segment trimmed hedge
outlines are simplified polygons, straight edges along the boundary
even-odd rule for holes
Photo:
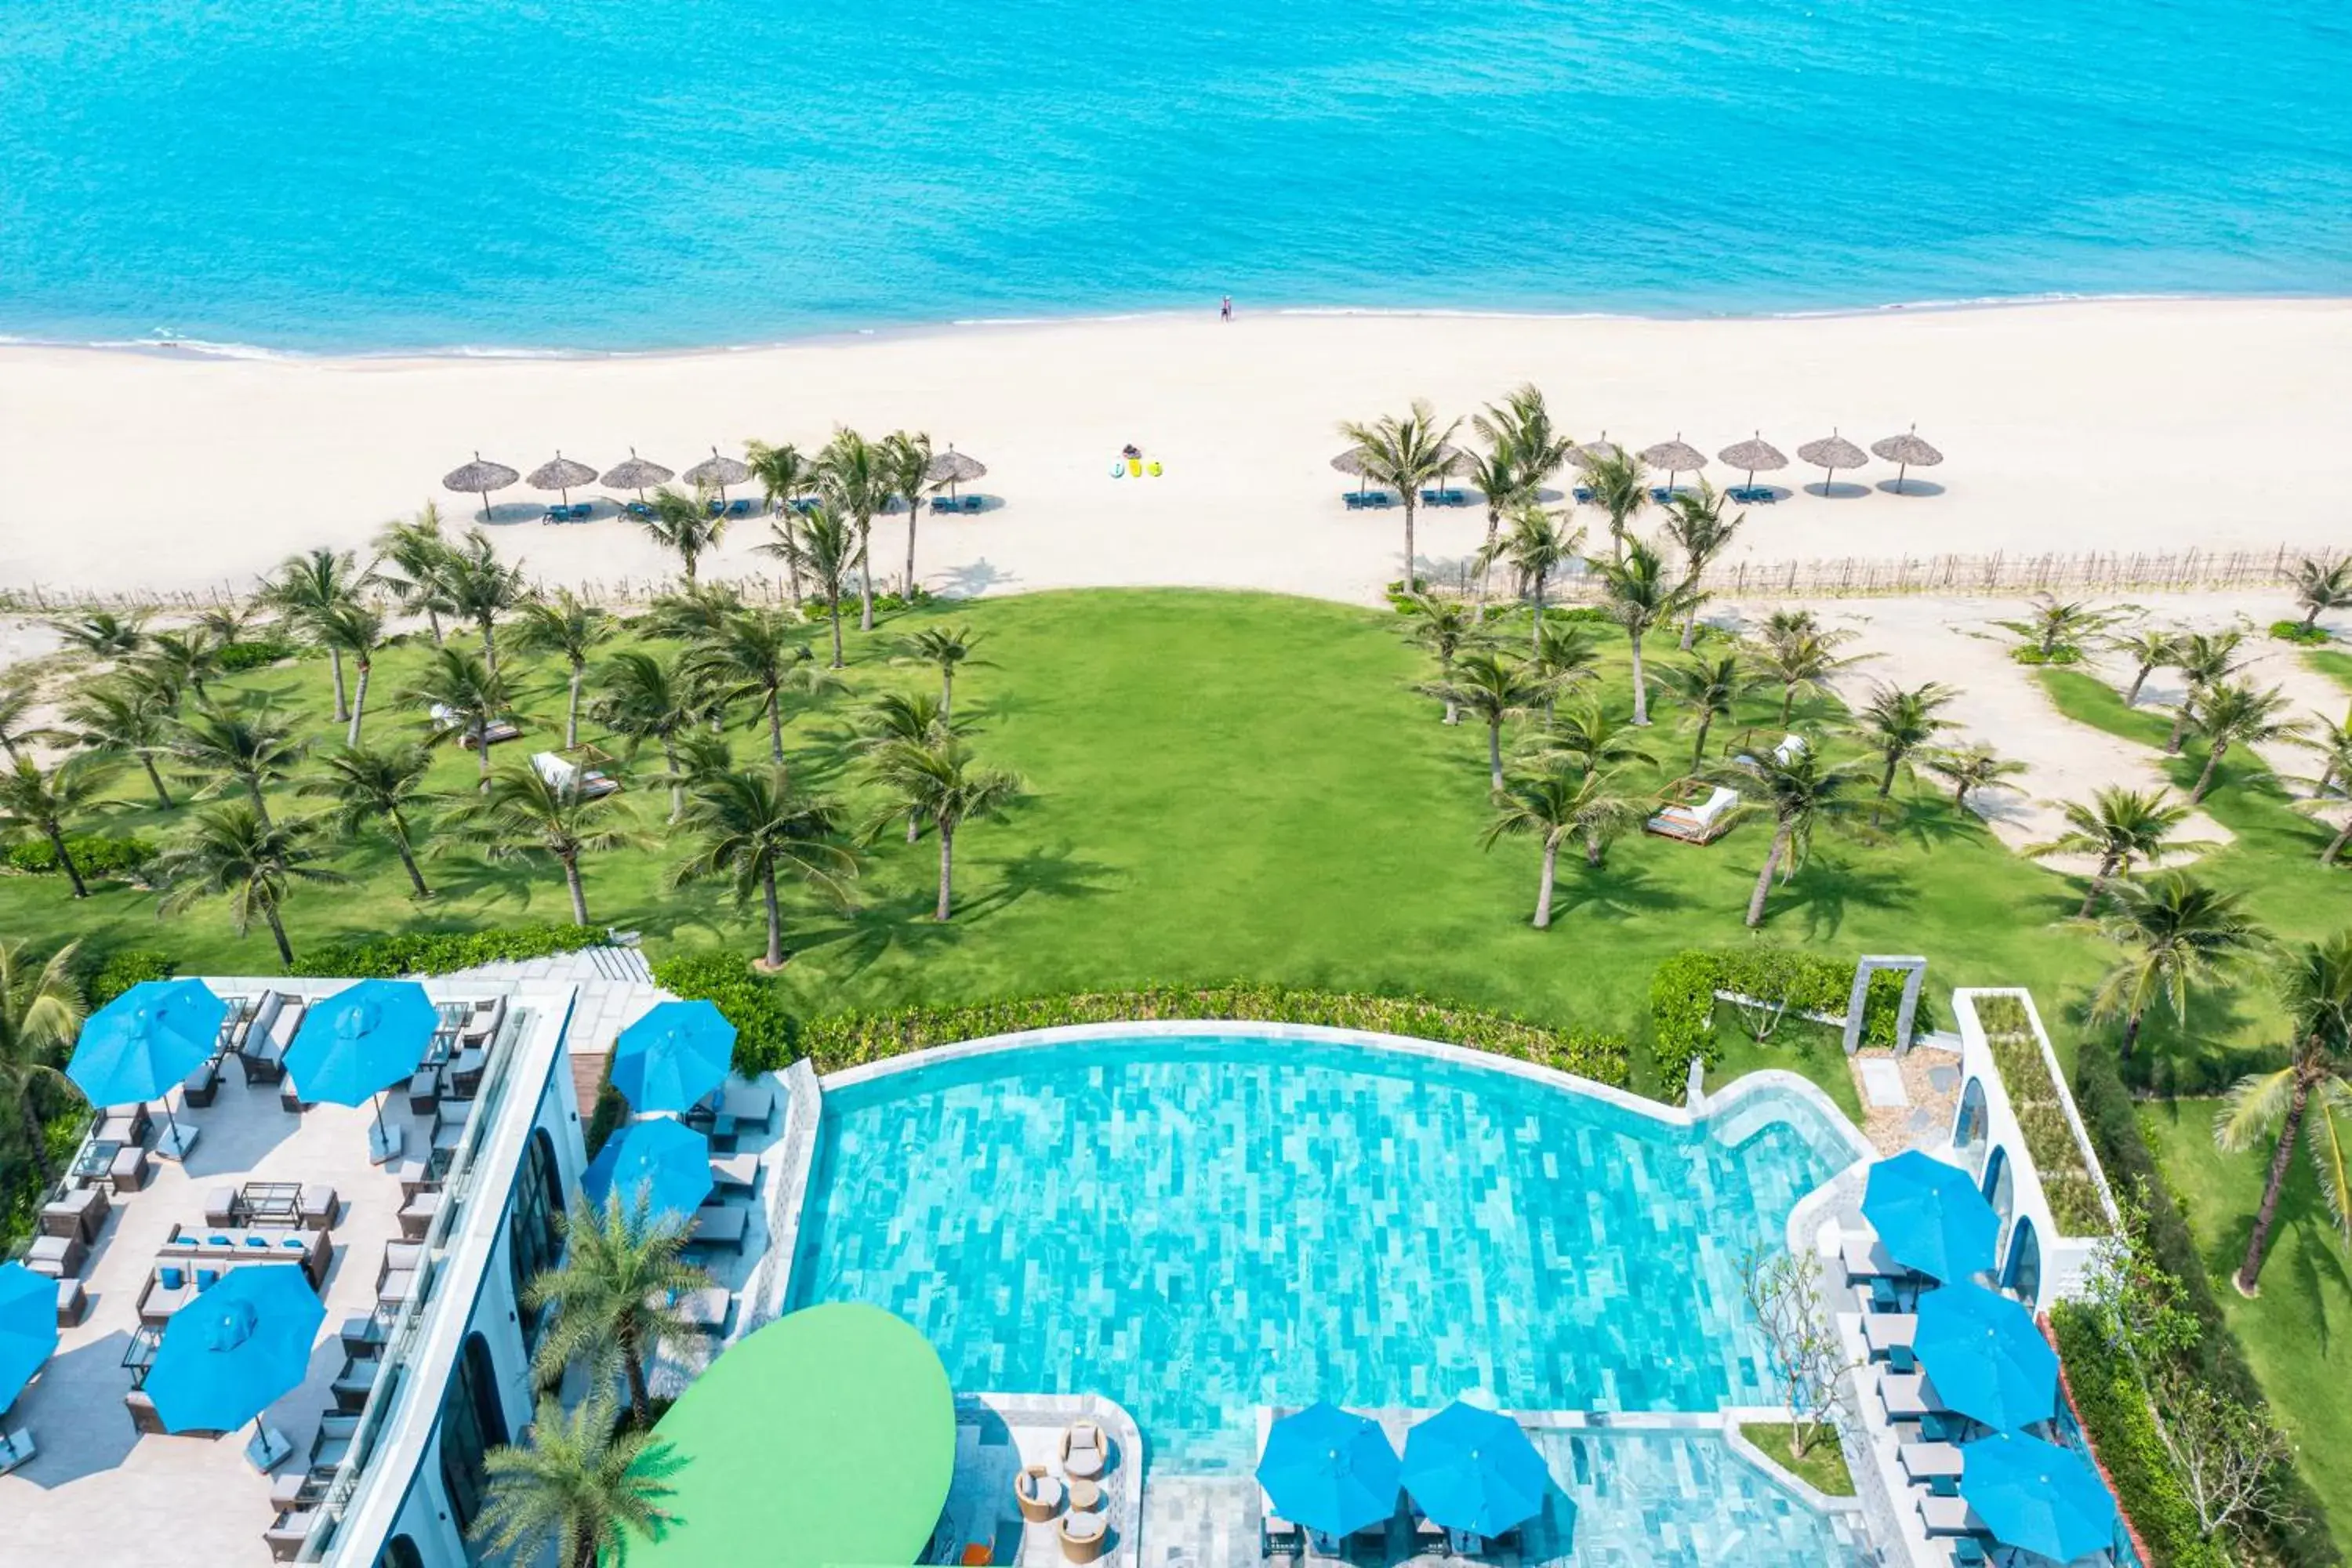
[[[156,845],[138,837],[121,837],[96,835],[67,835],[66,847],[78,869],[85,878],[123,878],[137,872],[159,854]],[[45,837],[22,840],[10,847],[5,859],[10,870],[35,875],[63,874],[54,845]]]
[[[2032,667],[2071,667],[2082,662],[2084,656],[2080,647],[2063,647],[2046,653],[2032,645],[2023,645],[2011,649],[2010,656],[2014,662]]]
[[[957,1007],[921,1007],[828,1017],[807,1024],[799,1042],[818,1070],[827,1072],[955,1041],[1066,1026],[1169,1018],[1286,1023],[1395,1034],[1445,1041],[1540,1064],[1622,1089],[1629,1083],[1627,1047],[1622,1037],[1550,1029],[1501,1015],[1417,998],[1400,998],[1238,984],[1219,987],[1158,987],[1125,992],[1068,994]]]
[[[679,954],[654,966],[656,983],[682,998],[714,1002],[738,1030],[733,1057],[735,1070],[746,1076],[782,1069],[798,1056],[796,1023],[783,1005],[775,985],[754,975],[747,960],[736,952],[710,951]]]
[[[2074,1407],[2126,1514],[2156,1560],[2150,1568],[2227,1568],[2229,1559],[2203,1532],[2196,1512],[2157,1429],[2146,1389],[2130,1361],[2107,1342],[2096,1314],[2073,1303],[2060,1302],[2052,1310],[2051,1321]]]
[[[2332,635],[2326,628],[2292,619],[2284,619],[2272,623],[2267,633],[2273,638],[2305,647],[2324,647],[2333,640]]]
[[[1654,972],[1650,994],[1653,1055],[1664,1081],[1676,1085],[1695,1058],[1711,1068],[1719,1063],[1722,1049],[1715,1032],[1716,991],[1732,991],[1769,1002],[1785,1002],[1791,1012],[1843,1015],[1849,1002],[1856,963],[1768,946],[1712,951],[1688,950],[1670,956]],[[1874,973],[1864,1005],[1864,1043],[1872,1046],[1893,1046],[1906,975],[1895,970]],[[1914,1031],[1930,1028],[1928,1000],[1922,992]]]
[[[162,952],[142,949],[125,949],[115,952],[104,959],[92,973],[84,988],[91,1008],[102,1007],[141,982],[170,979],[176,971],[176,962]]]
[[[299,651],[295,644],[278,638],[264,638],[232,644],[218,650],[216,656],[219,670],[228,674],[242,673],[271,665],[294,657]]]
[[[559,923],[459,932],[402,934],[362,942],[321,944],[299,956],[291,973],[310,977],[391,978],[415,973],[441,973],[495,962],[521,961],[577,951],[606,942],[610,938],[604,929]]]
[[[2268,1403],[2214,1295],[2208,1266],[2146,1142],[2130,1096],[2118,1075],[2112,1051],[2087,1041],[2078,1055],[2073,1086],[2077,1107],[2110,1182],[2120,1195],[2136,1192],[2146,1210],[2145,1239],[2158,1266],[2180,1283],[2180,1303],[2199,1320],[2202,1331],[2196,1343],[2182,1354],[2187,1365],[2180,1374],[2208,1384],[2218,1394],[2253,1407]],[[2302,1516],[2304,1527],[2267,1534],[2263,1541],[2278,1562],[2293,1568],[2330,1568],[2344,1562],[2328,1535],[2326,1505],[2299,1471],[2291,1470],[2282,1478],[2282,1499],[2288,1512]]]

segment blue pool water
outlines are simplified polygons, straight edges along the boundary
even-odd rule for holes
[[[2053,292],[2352,292],[2352,16],[2339,0],[2187,0],[2100,6],[2041,0],[1505,0],[1446,10],[1407,0],[1287,0],[1273,5],[1045,0],[9,0],[0,33],[0,333],[74,341],[183,337],[322,351],[473,345],[630,348],[763,341],[812,331],[962,318],[1213,305],[1520,308],[1741,312]]]
[[[931,1339],[958,1388],[1110,1394],[1136,1415],[1157,1464],[1213,1472],[1253,1458],[1255,1406],[1328,1398],[1356,1406],[1433,1406],[1475,1390],[1509,1407],[1691,1412],[1770,1402],[1760,1342],[1739,1294],[1739,1260],[1751,1247],[1779,1243],[1789,1210],[1843,1160],[1820,1112],[1798,1100],[1736,1146],[1588,1097],[1494,1070],[1355,1047],[1231,1036],[1036,1047],[918,1068],[827,1093],[822,1146],[792,1281],[793,1304],[858,1300],[901,1314]]]

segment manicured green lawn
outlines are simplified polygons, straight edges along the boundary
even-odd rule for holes
[[[2330,649],[2313,649],[2305,652],[2303,657],[2309,667],[2335,679],[2348,689],[2352,691],[2352,654]]]
[[[2308,1163],[2299,1149],[2282,1196],[2280,1215],[2255,1300],[2241,1298],[2229,1278],[2241,1261],[2262,1192],[2268,1155],[2262,1152],[2225,1154],[2212,1144],[2213,1100],[2178,1100],[2144,1106],[2141,1122],[2204,1255],[2215,1290],[2280,1419],[2298,1446],[2299,1461],[2315,1489],[2330,1504],[2333,1532],[2339,1547],[2352,1553],[2352,1262],[2327,1214]]]
[[[1793,1449],[1793,1428],[1785,1423],[1742,1424],[1740,1433],[1761,1452],[1825,1496],[1853,1497],[1854,1487],[1841,1448],[1833,1436],[1816,1442],[1811,1451],[1800,1458]]]

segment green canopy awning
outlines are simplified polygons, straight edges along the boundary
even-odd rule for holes
[[[663,1508],[674,1520],[657,1542],[632,1542],[632,1568],[758,1563],[764,1568],[819,1568],[845,1563],[910,1564],[923,1552],[945,1505],[954,1464],[955,1418],[952,1392],[938,1354],[919,1332],[891,1313],[863,1305],[833,1304],[799,1310],[756,1331],[716,1360],[656,1425],[656,1437],[677,1462]]]

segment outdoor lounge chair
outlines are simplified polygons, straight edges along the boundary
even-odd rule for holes
[[[617,791],[621,787],[618,782],[600,771],[582,767],[551,752],[542,752],[532,755],[531,763],[534,770],[552,789],[575,793],[582,799],[595,799]]]
[[[152,1119],[145,1105],[142,1102],[127,1109],[109,1110],[102,1114],[96,1137],[99,1141],[115,1142],[126,1145],[143,1144],[152,1129]]]
[[[461,747],[470,750],[483,745],[493,745],[518,738],[521,731],[510,719],[499,718],[460,735],[457,740]],[[461,729],[462,720],[445,704],[434,703],[428,710],[428,715],[443,730]]]
[[[951,513],[960,510],[958,499],[936,494],[929,498],[929,510],[934,513]]]
[[[1066,1499],[1063,1483],[1042,1465],[1033,1465],[1019,1472],[1014,1479],[1013,1489],[1017,1508],[1025,1521],[1034,1523],[1047,1521],[1061,1511]]]
[[[345,1366],[330,1388],[338,1414],[354,1415],[360,1414],[383,1364],[379,1358],[370,1356],[348,1358]]]
[[[1946,1442],[1921,1442],[1900,1444],[1897,1455],[1907,1479],[1915,1485],[1927,1485],[1933,1496],[1955,1496],[1963,1469],[1963,1455],[1959,1446]]]
[[[736,1137],[748,1129],[763,1132],[768,1130],[774,1113],[774,1098],[771,1087],[765,1082],[728,1084],[723,1091],[718,1110],[714,1135],[722,1138]]]
[[[1102,1475],[1108,1462],[1108,1441],[1099,1425],[1090,1420],[1081,1419],[1071,1424],[1060,1439],[1059,1455],[1065,1474],[1074,1478],[1092,1479]]]
[[[1927,1534],[1931,1536],[1979,1535],[1984,1532],[1984,1524],[1965,1500],[1958,1496],[1945,1497],[1924,1495],[1917,1499],[1917,1507]]]
[[[1916,1314],[1887,1311],[1870,1311],[1861,1319],[1864,1336],[1873,1360],[1884,1360],[1896,1373],[1914,1371],[1913,1342],[1918,1322]]]
[[[341,1465],[358,1430],[359,1417],[352,1415],[331,1414],[323,1416],[310,1447],[308,1467],[312,1472],[333,1469]]]
[[[403,1240],[413,1243],[424,1242],[440,1206],[442,1194],[437,1191],[421,1193],[408,1201],[399,1212],[397,1218]]]
[[[412,1243],[386,1243],[376,1282],[376,1299],[380,1309],[397,1309],[406,1306],[416,1292],[419,1269],[422,1265],[423,1247]]]
[[[748,1229],[748,1213],[740,1206],[719,1204],[706,1204],[696,1213],[686,1246],[691,1248],[722,1247],[739,1254],[743,1251]]]
[[[316,1505],[281,1511],[263,1535],[274,1562],[293,1562],[298,1558],[316,1520]]]
[[[1733,820],[1732,810],[1741,800],[1737,791],[1718,785],[1703,800],[1694,805],[1679,801],[1664,807],[1645,822],[1646,831],[1698,845],[1709,844],[1727,831]]]
[[[720,1193],[748,1196],[755,1191],[759,1166],[757,1157],[748,1152],[711,1159],[709,1163],[715,1190]]]
[[[723,1287],[713,1286],[683,1293],[674,1303],[683,1319],[699,1331],[713,1337],[722,1337],[732,1320],[735,1303],[733,1295]]]
[[[1073,1511],[1063,1514],[1055,1525],[1062,1553],[1068,1562],[1081,1564],[1095,1562],[1102,1553],[1108,1542],[1108,1523],[1101,1512]]]

